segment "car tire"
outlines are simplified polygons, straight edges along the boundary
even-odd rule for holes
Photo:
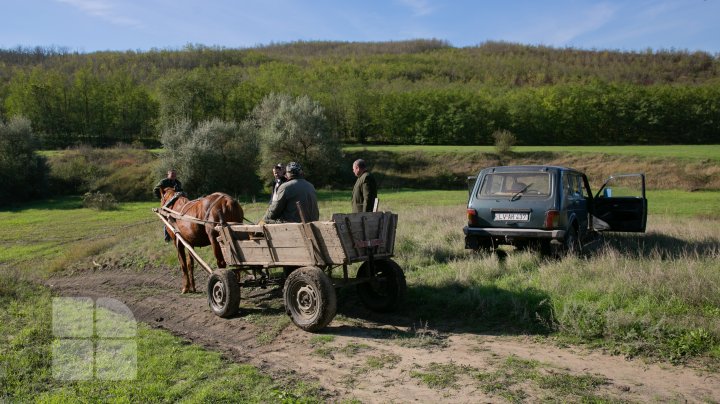
[[[573,223],[567,230],[563,243],[562,248],[561,254],[568,256],[580,256],[582,253],[582,245],[579,239],[577,229]]]

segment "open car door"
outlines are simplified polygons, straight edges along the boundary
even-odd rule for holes
[[[596,229],[602,231],[627,232],[644,232],[646,228],[647,214],[647,201],[645,191],[645,174],[623,174],[612,176],[607,179],[595,196],[593,203],[593,216],[608,225]]]

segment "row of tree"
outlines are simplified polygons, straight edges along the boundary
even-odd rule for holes
[[[272,93],[306,95],[324,107],[330,129],[342,142],[416,144],[492,144],[491,134],[498,130],[512,130],[521,144],[715,143],[720,132],[720,78],[717,58],[707,54],[670,51],[640,53],[574,50],[492,43],[461,50],[435,40],[361,44],[324,42],[306,42],[236,50],[192,46],[176,51],[76,53],[52,49],[45,54],[37,49],[0,50],[0,81],[0,121],[19,115],[30,118],[46,149],[78,144],[105,146],[119,142],[158,145],[163,131],[181,119],[194,124],[215,120],[238,123],[248,119],[263,98]]]
[[[270,94],[262,100],[246,119],[239,123],[215,119],[194,123],[187,118],[179,119],[165,126],[161,135],[164,150],[156,167],[162,171],[171,167],[177,170],[183,181],[184,189],[192,195],[201,195],[221,191],[236,196],[253,196],[263,189],[263,179],[268,177],[271,167],[278,163],[300,162],[317,187],[337,185],[339,181],[340,158],[326,158],[341,155],[340,143],[330,130],[322,106],[305,96],[297,97],[281,94]],[[30,121],[24,118],[13,118],[6,124],[0,122],[0,206],[42,196],[45,191],[74,194],[100,191],[113,194],[112,200],[135,200],[149,194],[151,186],[146,183],[152,169],[134,154],[125,151],[115,169],[109,170],[105,167],[116,163],[96,164],[102,158],[96,151],[112,151],[112,149],[74,150],[62,153],[64,157],[54,162],[50,171],[45,159],[36,153],[38,145],[36,134],[32,131]]]

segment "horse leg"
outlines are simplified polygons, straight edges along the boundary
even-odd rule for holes
[[[193,293],[197,292],[196,291],[194,275],[194,265],[195,261],[192,255],[188,254],[188,269],[189,287],[189,291]]]
[[[181,266],[182,274],[182,284],[181,294],[186,294],[189,290],[189,285],[188,270],[187,259],[184,245],[177,241],[177,246],[178,258]]]
[[[213,249],[213,252],[217,262],[218,268],[226,268],[227,264],[222,253],[222,251],[220,245],[217,241],[216,238],[211,236],[210,239],[211,244]]]

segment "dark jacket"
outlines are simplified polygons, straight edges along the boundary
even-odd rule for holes
[[[358,177],[353,189],[352,200],[352,213],[365,212],[371,212],[374,206],[375,200],[377,197],[377,186],[374,177],[367,171],[366,171]]]
[[[306,221],[315,221],[319,220],[319,211],[316,194],[314,186],[303,178],[293,178],[279,186],[275,197],[268,208],[264,220],[267,223],[298,222],[302,221],[295,203],[299,201],[304,211]]]
[[[156,198],[160,198],[160,191],[162,188],[173,187],[176,192],[182,192],[182,187],[181,182],[177,179],[173,180],[168,178],[164,178],[154,187],[153,191]]]
[[[279,188],[279,186],[286,182],[287,182],[287,178],[283,176],[280,177],[272,180],[270,184],[271,188],[270,201],[271,204]]]

